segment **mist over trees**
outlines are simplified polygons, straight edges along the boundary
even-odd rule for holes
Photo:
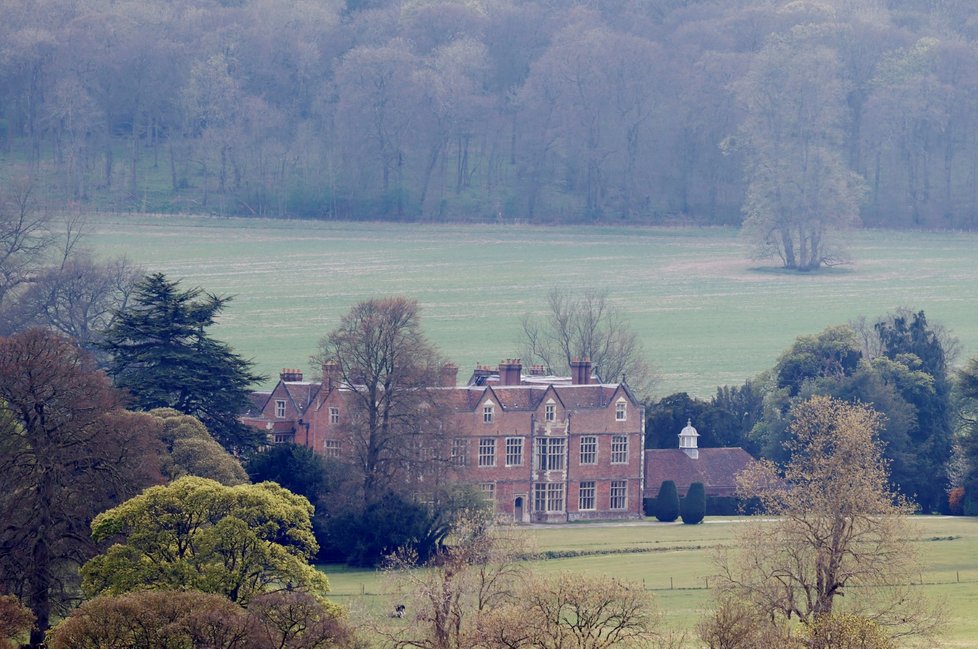
[[[124,0],[0,0],[0,173],[7,179],[32,174],[45,201],[113,209],[342,218],[458,219],[598,222],[619,221],[738,224],[746,217],[755,225],[817,213],[816,221],[792,229],[799,268],[839,258],[821,236],[824,230],[859,221],[869,226],[974,228],[978,223],[978,46],[978,10],[969,2],[702,0],[615,1],[471,0],[298,0]],[[815,156],[795,194],[780,206],[759,200],[756,191],[773,180],[762,173],[767,156],[782,151],[792,163],[779,169],[789,174],[807,151]],[[791,131],[792,109],[813,117],[801,131]],[[813,92],[778,101],[794,85]]]

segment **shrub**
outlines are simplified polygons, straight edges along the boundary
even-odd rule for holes
[[[887,635],[877,622],[867,617],[846,613],[833,612],[819,616],[813,624],[804,627],[806,646],[822,649],[895,649],[896,645]]]
[[[704,485],[700,482],[695,482],[690,485],[685,498],[681,502],[681,514],[683,523],[691,525],[701,523],[705,515],[706,509],[706,498]]]
[[[656,500],[656,508],[655,515],[657,519],[662,522],[673,522],[679,517],[680,511],[680,503],[677,489],[674,481],[670,480],[662,481]]]
[[[32,612],[20,603],[17,598],[11,595],[0,595],[0,649],[12,649],[18,646],[16,639],[21,636],[26,636],[35,620]]]
[[[656,506],[656,498],[643,498],[643,514],[647,517],[651,517],[655,516]]]
[[[948,510],[949,514],[959,516],[964,514],[964,507],[965,489],[962,487],[955,487],[948,492]]]

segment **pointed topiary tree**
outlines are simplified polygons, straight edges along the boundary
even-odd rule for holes
[[[691,525],[701,523],[704,518],[706,510],[706,501],[705,488],[703,482],[695,482],[690,485],[685,498],[681,502],[681,515],[683,523]]]
[[[656,500],[656,518],[661,522],[673,522],[679,517],[680,511],[680,505],[677,488],[674,481],[670,480],[662,481]]]

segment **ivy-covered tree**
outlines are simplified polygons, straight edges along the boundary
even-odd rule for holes
[[[112,356],[108,369],[117,386],[128,390],[133,395],[135,407],[145,410],[167,407],[197,417],[224,447],[235,452],[249,451],[262,443],[261,433],[242,425],[237,415],[248,406],[249,387],[264,378],[252,371],[253,364],[239,356],[226,343],[216,340],[207,332],[230,299],[205,292],[199,288],[180,290],[179,281],[170,281],[163,273],[154,273],[144,278],[137,286],[134,296],[106,334],[102,348]]]

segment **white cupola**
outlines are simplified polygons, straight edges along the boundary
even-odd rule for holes
[[[691,419],[688,419],[687,426],[683,428],[679,435],[679,448],[692,459],[698,459],[698,452],[697,439],[699,435],[697,431],[691,424]]]

